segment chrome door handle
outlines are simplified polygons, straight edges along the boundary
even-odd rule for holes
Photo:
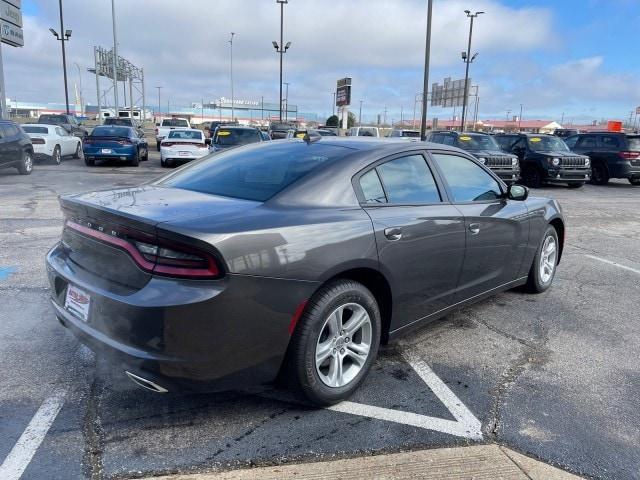
[[[469,230],[472,235],[477,235],[480,231],[480,225],[477,223],[470,223],[468,227]]]
[[[391,227],[389,228],[385,228],[384,230],[384,234],[386,238],[392,241],[396,241],[401,239],[402,235],[402,229],[399,227]]]

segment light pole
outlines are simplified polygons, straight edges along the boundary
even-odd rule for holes
[[[161,117],[161,89],[164,87],[160,86],[157,86],[154,88],[158,89],[158,117]]]
[[[115,116],[119,117],[118,90],[117,86],[118,78],[118,64],[117,41],[116,22],[115,9],[115,5],[114,0],[111,0],[112,12],[113,47],[112,65],[113,73],[113,78],[114,102]]]
[[[359,108],[358,125],[361,126],[362,126],[362,110],[363,100],[360,100],[359,103]]]
[[[523,105],[521,102],[520,107],[520,112],[518,126],[519,131],[521,131],[521,125],[523,110]]]
[[[62,0],[59,0],[60,33],[59,35],[53,28],[48,29],[54,35],[57,40],[61,41],[62,49],[62,57],[63,67],[64,81],[65,99],[65,103],[66,115],[70,114],[69,108],[68,89],[67,78],[66,61],[66,57],[65,42],[69,41],[72,31],[70,30],[64,30],[63,15]],[[1,93],[4,95],[4,92]]]
[[[276,0],[277,3],[280,4],[280,43],[273,41],[272,43],[277,52],[280,56],[280,70],[279,91],[280,89],[279,98],[279,119],[282,123],[283,89],[283,54],[288,50],[291,45],[291,42],[287,42],[286,45],[284,44],[283,33],[283,20],[284,4],[288,4],[288,0]]]
[[[288,121],[288,94],[289,82],[283,82],[283,86],[284,84],[286,86],[285,91],[284,106],[285,104],[284,112],[285,110],[285,121]]]
[[[84,116],[84,106],[83,97],[82,78],[80,66],[75,61],[74,64],[76,67],[78,71],[79,78],[80,92],[79,91],[80,99],[80,104],[81,116]]]
[[[424,73],[423,82],[422,116],[421,131],[421,140],[426,141],[426,130],[427,108],[427,95],[429,84],[429,67],[430,57],[431,35],[431,24],[433,0],[428,0],[427,19],[425,53]]]
[[[332,104],[332,116],[335,116],[336,97],[336,92],[332,92],[333,103]]]
[[[467,51],[462,53],[462,58],[465,63],[465,77],[464,90],[463,105],[461,123],[461,131],[464,131],[465,127],[466,113],[469,90],[468,86],[469,66],[477,56],[478,52],[471,56],[471,48],[473,27],[474,19],[485,12],[479,11],[472,14],[469,10],[465,10],[467,17],[470,18],[470,26]]]
[[[231,111],[232,109],[231,121],[233,122],[235,117],[234,112],[234,93],[233,70],[233,40],[235,33],[231,32],[230,34],[231,36],[229,41],[230,45],[230,71],[231,93]]]

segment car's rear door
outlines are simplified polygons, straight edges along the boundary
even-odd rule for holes
[[[22,157],[22,147],[20,142],[21,138],[20,132],[17,126],[16,126],[11,123],[2,123],[2,129],[4,140],[4,149],[8,164],[9,163],[16,163],[20,161]]]
[[[4,166],[12,161],[11,160],[8,154],[8,148],[6,144],[6,138],[3,127],[3,124],[0,124],[0,166]]]
[[[381,268],[391,283],[394,294],[392,331],[445,308],[451,304],[463,261],[465,241],[464,220],[458,209],[450,204],[438,185],[422,151],[417,151],[394,156],[382,160],[356,177],[354,184],[360,195],[362,206],[372,219]]]
[[[504,195],[503,188],[494,176],[472,159],[453,152],[441,152],[435,151],[430,153],[436,168],[445,182],[448,196],[456,207],[464,216],[466,243],[464,262],[457,289],[456,302],[468,299],[508,283],[518,278],[529,237],[529,212],[524,202],[507,200]]]

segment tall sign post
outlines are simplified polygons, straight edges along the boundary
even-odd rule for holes
[[[345,77],[337,81],[336,98],[336,106],[340,107],[341,123],[341,128],[345,130],[348,128],[348,120],[349,106],[351,102],[351,87],[352,77]]]
[[[9,118],[6,105],[6,95],[2,54],[2,44],[18,47],[24,46],[22,15],[21,8],[21,0],[0,0],[0,118]]]

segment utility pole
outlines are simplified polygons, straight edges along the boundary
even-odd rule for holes
[[[387,117],[387,109],[386,105],[385,105],[383,113],[383,125],[386,125]]]
[[[426,141],[426,130],[427,108],[427,94],[429,86],[429,68],[430,58],[431,36],[431,28],[432,12],[433,0],[428,0],[426,36],[425,49],[425,57],[423,81],[422,117],[421,130],[421,140]]]
[[[523,110],[523,105],[521,102],[520,107],[520,112],[518,126],[518,130],[521,131],[521,125]]]
[[[52,34],[54,35],[57,40],[61,41],[62,51],[63,73],[64,79],[65,101],[65,106],[66,114],[69,115],[70,113],[69,109],[68,86],[66,64],[66,57],[65,42],[69,41],[72,31],[70,30],[64,30],[63,11],[62,0],[59,0],[60,35],[52,28],[49,29]],[[2,95],[6,97],[5,92],[2,92]]]
[[[336,97],[336,92],[332,92],[333,101],[332,106],[332,115],[335,116]]]
[[[114,105],[116,119],[119,116],[118,90],[117,86],[118,78],[118,64],[117,41],[116,20],[115,9],[115,5],[114,0],[111,0],[112,12],[113,43],[113,56],[112,61],[114,89]]]
[[[161,117],[161,89],[164,87],[160,86],[157,86],[154,88],[158,89],[158,117]]]
[[[80,66],[75,61],[74,64],[76,67],[78,71],[79,79],[80,90],[79,94],[80,98],[80,110],[81,116],[84,116],[84,106],[83,93],[82,80],[82,76]]]
[[[363,100],[360,100],[359,103],[359,111],[358,122],[358,126],[362,126],[362,110]]]
[[[284,4],[288,4],[288,0],[276,0],[276,3],[280,4],[280,43],[273,41],[272,43],[277,52],[280,56],[280,61],[279,100],[279,119],[282,123],[283,97],[283,56],[291,45],[291,42],[287,42],[286,45],[284,44],[283,33],[284,24],[283,22],[284,8]]]
[[[289,82],[283,82],[283,85],[286,85],[284,102],[285,122],[288,121],[288,96]]]
[[[462,57],[465,64],[465,73],[464,92],[461,125],[461,131],[464,131],[465,127],[467,105],[468,101],[469,88],[468,84],[469,72],[469,66],[477,56],[478,52],[471,56],[471,52],[472,36],[474,19],[485,12],[479,11],[472,14],[469,10],[465,10],[467,17],[470,18],[470,25],[467,51],[462,53]]]
[[[230,45],[230,70],[231,92],[231,111],[232,109],[231,121],[233,122],[235,118],[234,111],[234,93],[233,70],[233,40],[235,33],[231,32],[230,34],[231,36],[229,41]]]

